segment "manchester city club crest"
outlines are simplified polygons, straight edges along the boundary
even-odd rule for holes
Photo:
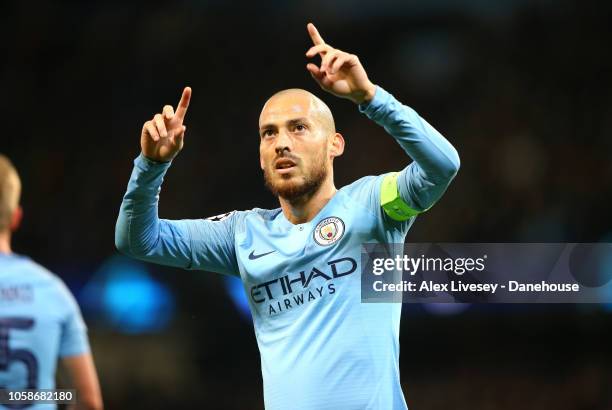
[[[339,240],[343,236],[345,228],[344,223],[340,218],[336,217],[329,217],[320,221],[317,225],[314,231],[314,240],[320,245],[324,246],[332,244]]]

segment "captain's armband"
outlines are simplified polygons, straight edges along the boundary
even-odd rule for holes
[[[380,197],[381,201],[381,205],[386,214],[392,219],[396,221],[405,221],[425,211],[417,211],[407,204],[401,197],[398,190],[397,183],[399,172],[394,172],[384,177],[381,187],[381,193]]]

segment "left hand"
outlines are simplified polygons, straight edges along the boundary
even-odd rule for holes
[[[374,96],[376,86],[369,80],[364,68],[356,55],[350,54],[340,50],[336,49],[325,43],[315,26],[310,22],[307,27],[310,36],[314,44],[306,53],[306,56],[310,58],[320,55],[322,60],[320,67],[312,63],[308,63],[306,67],[311,75],[324,90],[342,98],[346,98],[358,104],[370,101]]]

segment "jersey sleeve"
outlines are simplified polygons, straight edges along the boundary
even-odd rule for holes
[[[400,220],[393,219],[386,213],[381,205],[381,189],[385,180],[391,173],[382,174],[382,175],[362,177],[342,189],[355,203],[363,206],[372,215],[374,223],[372,227],[373,232],[380,241],[384,243],[403,243],[406,235],[413,223],[417,215],[413,215],[408,218]]]
[[[206,270],[231,275],[239,275],[239,270],[236,258],[234,240],[235,227],[239,218],[241,217],[241,212],[233,211],[226,214],[210,218],[195,220],[180,221],[185,223],[191,238],[191,264],[190,269]]]
[[[81,314],[78,304],[64,283],[57,279],[57,286],[60,304],[64,306],[64,313],[61,325],[59,352],[59,357],[73,356],[88,353],[90,352],[90,348],[87,335],[87,328]]]
[[[159,264],[189,269],[196,269],[236,275],[238,271],[234,245],[234,229],[238,213],[234,212],[216,218],[192,220],[168,220],[158,218],[158,202],[163,178],[171,163],[157,163],[146,158],[141,154],[134,162],[134,166],[125,196],[122,202],[116,226],[115,235],[116,247],[123,253],[138,259]]]
[[[382,188],[381,206],[390,217],[396,220],[406,220],[430,208],[443,194],[458,171],[460,162],[456,149],[433,127],[414,110],[398,101],[388,92],[378,86],[374,98],[368,103],[359,106],[360,111],[385,129],[398,143],[413,161],[401,171],[387,175],[380,181]]]

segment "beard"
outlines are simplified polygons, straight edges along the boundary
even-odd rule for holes
[[[289,201],[293,201],[302,198],[312,196],[320,187],[328,175],[328,171],[325,165],[325,154],[323,154],[316,158],[310,170],[303,175],[286,178],[284,176],[274,175],[274,168],[267,168],[263,173],[265,185],[275,196],[280,197]]]

